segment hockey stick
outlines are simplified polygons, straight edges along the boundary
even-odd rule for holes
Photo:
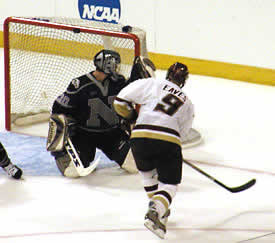
[[[79,156],[77,151],[76,151],[72,142],[70,138],[68,136],[65,143],[65,148],[72,161],[75,168],[79,176],[81,177],[89,175],[91,172],[95,170],[100,161],[100,157],[95,160],[90,166],[85,168]],[[48,105],[48,108],[51,112],[51,106],[50,106],[48,98],[46,93],[45,91],[41,93],[42,96],[46,101]]]
[[[72,160],[76,170],[80,177],[89,175],[92,171],[94,171],[98,164],[100,160],[100,157],[95,160],[90,166],[85,168],[79,156],[72,143],[70,138],[68,136],[67,140],[67,144],[66,142],[65,147],[68,153]]]
[[[229,191],[233,193],[237,193],[245,190],[250,188],[251,187],[256,183],[256,179],[253,179],[242,185],[237,187],[229,187],[224,184],[216,179],[199,168],[191,163],[187,160],[183,159],[183,162],[191,167],[211,180],[222,187]]]

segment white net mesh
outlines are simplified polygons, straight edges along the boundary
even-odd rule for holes
[[[17,125],[24,125],[24,121],[18,121],[18,117],[24,117],[32,115],[30,119],[26,119],[26,123],[32,123],[39,120],[37,114],[49,113],[49,106],[51,106],[55,98],[65,90],[69,82],[74,78],[89,72],[94,69],[92,60],[95,54],[100,50],[104,48],[114,50],[120,53],[122,62],[121,65],[121,72],[127,79],[130,73],[132,64],[138,48],[138,52],[143,56],[148,56],[146,46],[146,35],[144,31],[134,27],[128,37],[122,30],[122,25],[68,18],[54,18],[40,17],[38,18],[9,18],[8,24],[5,25],[4,35],[8,41],[5,46],[8,51],[8,57],[5,58],[5,64],[9,73],[9,77],[6,81],[6,86],[9,91],[11,97],[6,99],[10,108],[9,120],[14,123],[17,119]],[[135,34],[139,38],[140,45],[139,47],[133,39],[131,34]]]

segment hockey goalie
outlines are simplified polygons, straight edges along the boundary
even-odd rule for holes
[[[47,145],[47,149],[54,157],[58,168],[63,176],[70,177],[74,177],[85,176],[91,173],[95,168],[99,161],[95,161],[95,157],[96,149],[100,149],[109,159],[115,162],[123,169],[131,173],[136,173],[137,171],[135,164],[130,151],[129,139],[130,131],[130,126],[113,111],[112,104],[114,99],[120,90],[129,83],[134,81],[139,78],[153,75],[152,67],[146,69],[148,64],[153,65],[148,61],[142,65],[138,65],[135,59],[131,74],[130,79],[126,80],[123,76],[119,74],[120,56],[117,52],[110,50],[102,50],[95,55],[94,60],[95,70],[74,79],[70,83],[66,90],[54,101],[49,126]]]

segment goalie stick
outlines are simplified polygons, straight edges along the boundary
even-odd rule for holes
[[[229,187],[224,184],[216,179],[199,168],[191,163],[187,160],[183,159],[183,162],[191,167],[211,180],[225,189],[233,193],[237,193],[245,190],[250,188],[251,187],[256,183],[256,179],[252,179],[246,183],[240,186],[236,187]]]
[[[100,160],[100,157],[95,160],[90,166],[85,168],[82,163],[81,159],[80,159],[78,154],[73,145],[70,138],[68,136],[65,146],[66,150],[68,153],[71,159],[72,160],[76,170],[80,177],[89,175],[92,171],[94,171],[98,164]]]
[[[95,170],[100,161],[100,156],[99,159],[98,157],[96,161],[92,162],[90,166],[85,168],[76,150],[75,149],[73,144],[70,138],[68,137],[66,142],[65,144],[65,148],[72,161],[75,168],[79,176],[81,177],[89,175],[91,172]],[[51,106],[50,106],[46,92],[45,91],[41,93],[41,96],[45,99],[48,104],[48,107],[51,112]]]

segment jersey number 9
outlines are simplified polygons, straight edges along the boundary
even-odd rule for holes
[[[160,111],[170,116],[173,116],[177,111],[183,104],[183,103],[179,98],[174,95],[170,94],[169,94],[162,98],[163,105],[162,103],[158,103],[154,109],[154,111]]]

